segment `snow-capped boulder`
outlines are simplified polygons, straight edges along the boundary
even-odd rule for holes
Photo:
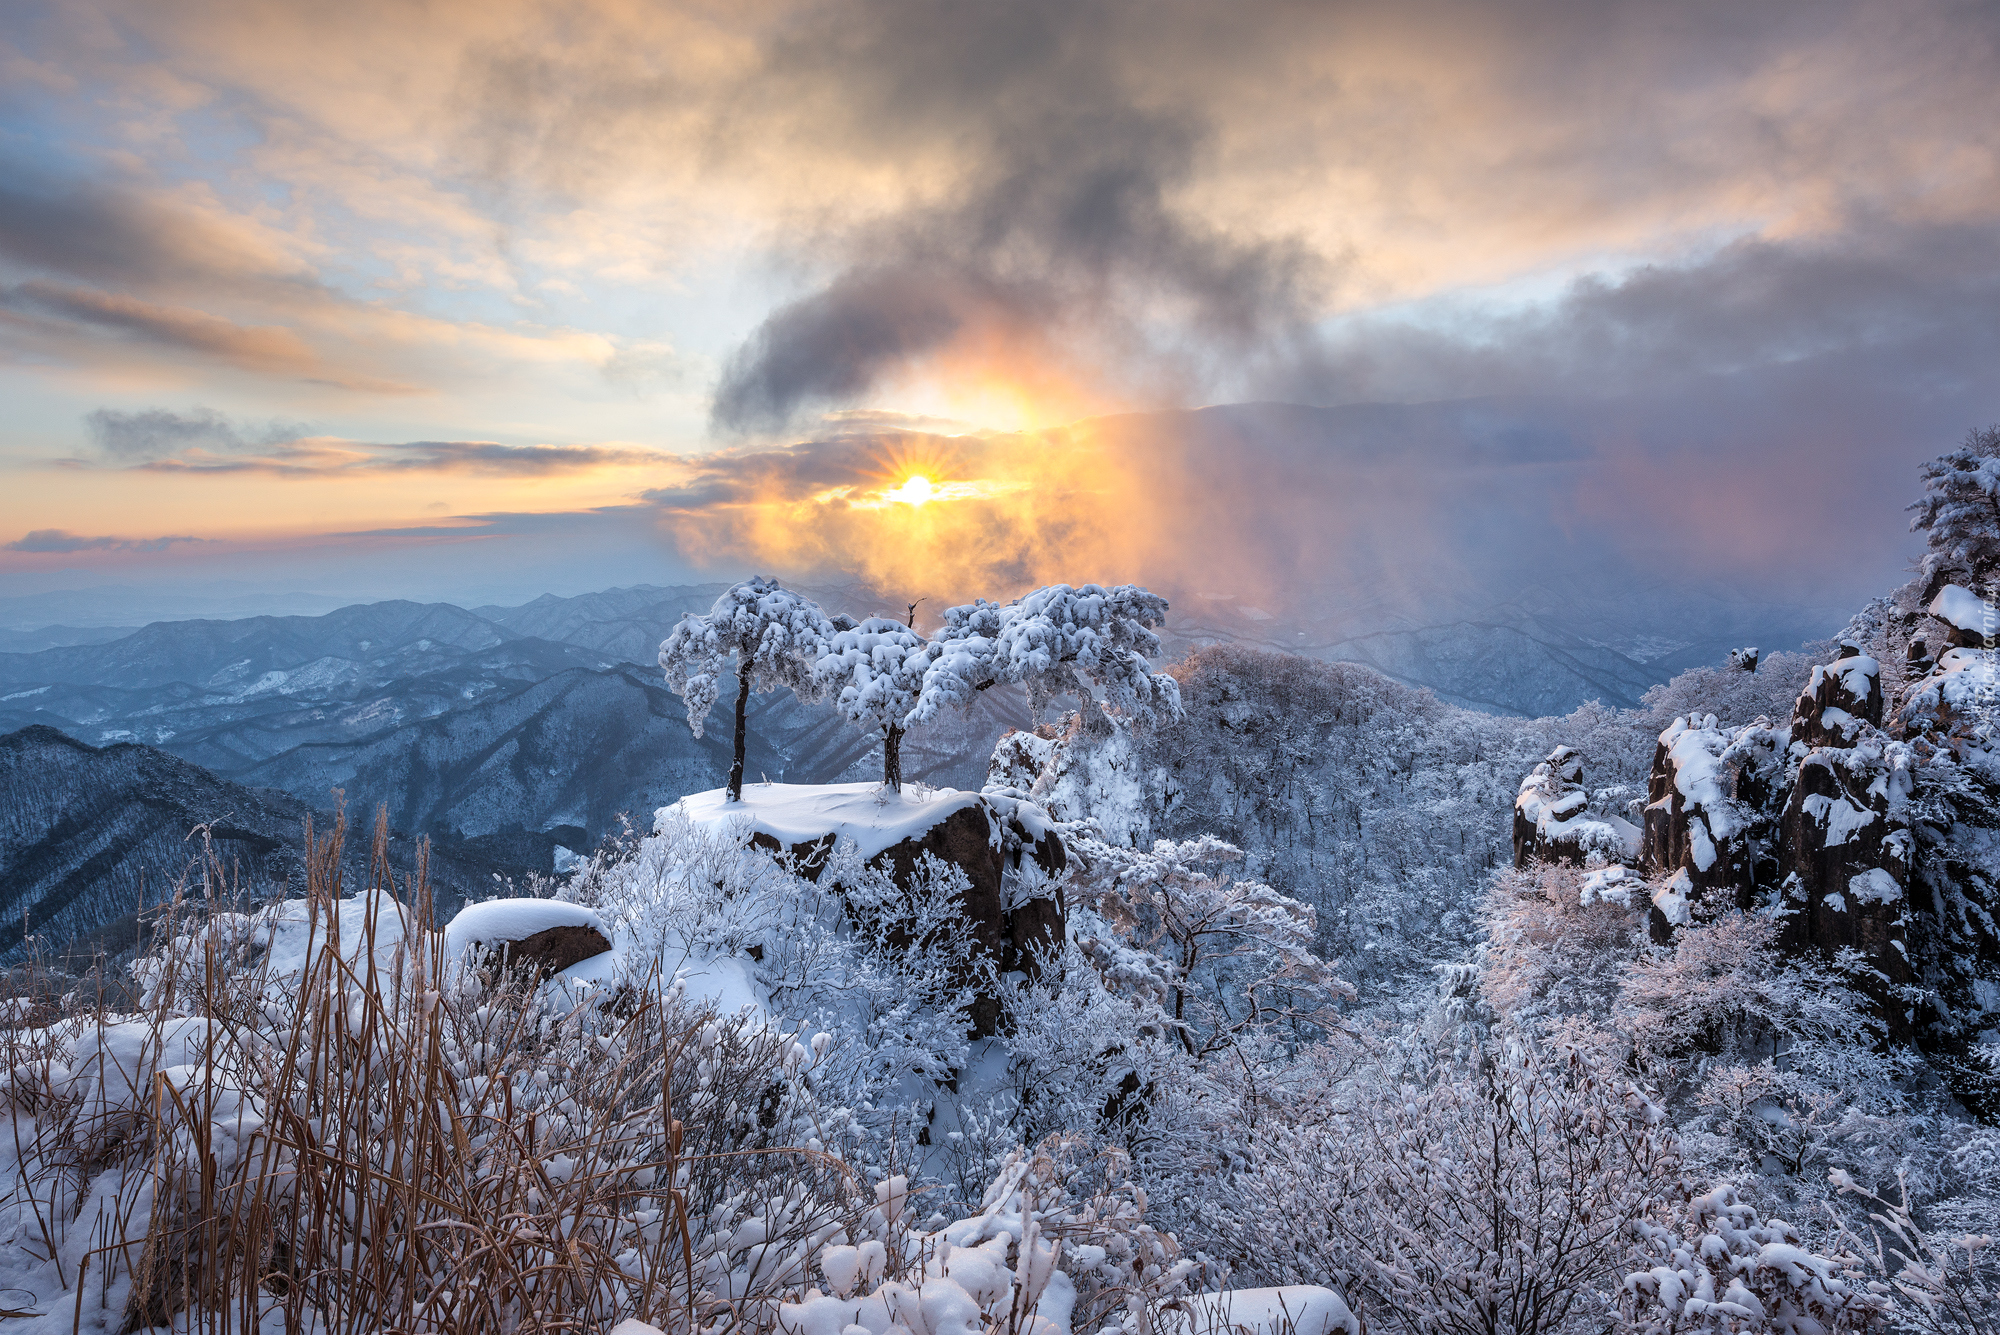
[[[493,900],[465,906],[444,929],[445,958],[465,961],[475,966],[488,962],[504,966],[530,966],[538,977],[546,977],[611,950],[610,933],[595,911],[581,905],[548,899],[518,898]]]
[[[1810,747],[1854,745],[1864,725],[1879,728],[1883,719],[1884,700],[1878,661],[1849,645],[1833,663],[1816,666],[1794,706],[1792,737]]]
[[[1524,867],[1535,861],[1554,861],[1578,866],[1610,864],[1638,856],[1642,834],[1636,827],[1616,816],[1593,816],[1588,813],[1588,793],[1582,785],[1581,756],[1573,747],[1558,746],[1522,781],[1515,805],[1513,835],[1515,866]]]
[[[1945,643],[1954,647],[1985,648],[2000,634],[2000,613],[1991,602],[1958,584],[1945,584],[1930,601],[1924,610],[1942,624]]]

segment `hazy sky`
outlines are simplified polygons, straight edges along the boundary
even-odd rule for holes
[[[1313,581],[1330,515],[1422,513],[1401,540],[1529,560],[1537,533],[1576,522],[1627,567],[1856,597],[1898,577],[1915,465],[2000,413],[2000,7],[1939,3],[1051,3],[250,0],[16,1],[0,28],[0,591],[213,578],[371,596],[521,597],[714,571],[842,566],[890,577],[914,540],[956,594],[984,579],[1193,576],[1209,551],[1250,579]],[[1361,469],[1345,435],[1318,452],[1257,432],[1191,451],[1123,425],[1040,434],[1087,417],[1217,403],[1414,404],[1471,399],[1514,451],[1499,461],[1390,432]],[[1442,473],[1505,466],[1475,523],[1457,520]],[[922,511],[878,496],[920,465],[948,487]]]

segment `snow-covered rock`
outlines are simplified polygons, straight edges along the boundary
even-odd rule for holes
[[[969,930],[980,951],[1005,971],[1032,971],[1037,954],[1063,938],[1063,906],[1049,885],[1068,863],[1064,843],[1046,812],[1020,794],[976,793],[908,784],[898,791],[877,784],[796,785],[746,784],[741,802],[730,802],[724,789],[690,795],[668,810],[694,824],[724,826],[788,860],[799,873],[817,882],[837,847],[851,845],[862,861],[886,871],[895,883],[907,890],[917,885],[926,857],[957,867],[967,878],[961,901]],[[992,1033],[999,1020],[998,998],[983,998],[975,1012],[975,1029],[982,1034]]]
[[[1946,584],[1932,599],[1925,609],[1929,615],[1944,623],[1947,644],[1964,647],[1983,647],[1990,638],[2000,633],[2000,614],[1992,603],[1958,584]]]
[[[675,809],[695,824],[724,823],[743,826],[772,845],[788,847],[852,840],[863,860],[871,860],[898,844],[919,840],[960,811],[983,806],[979,793],[909,784],[899,793],[874,783],[811,785],[759,783],[745,785],[741,802],[730,802],[724,788],[688,795],[676,802]]]
[[[1781,822],[1786,879],[1783,888],[1789,916],[1784,941],[1794,948],[1811,947],[1830,955],[1844,948],[1857,949],[1892,987],[1914,980],[1906,895],[1914,849],[1909,810],[1913,784],[1911,749],[1870,727],[1849,747],[1815,747],[1801,758]],[[1905,1033],[1912,1017],[1885,993],[1880,999],[1892,1033]]]
[[[1850,649],[1830,664],[1817,665],[1794,707],[1793,738],[1810,747],[1853,745],[1863,726],[1879,727],[1883,720],[1884,700],[1878,660]]]
[[[1699,718],[1677,718],[1659,735],[1644,814],[1643,866],[1648,875],[1682,880],[1688,903],[1718,899],[1748,908],[1758,884],[1776,878],[1766,863],[1772,818],[1772,794],[1780,787],[1786,736],[1762,720],[1744,727],[1721,728],[1712,714]],[[1656,937],[1671,922],[1654,915]]]
[[[595,911],[578,904],[538,898],[512,898],[467,905],[444,929],[444,949],[447,959],[478,963],[481,958],[496,957],[504,964],[532,966],[540,976],[556,973],[612,950],[611,932]]]
[[[1641,831],[1617,816],[1593,816],[1588,813],[1588,792],[1582,787],[1581,756],[1574,748],[1559,745],[1522,781],[1515,804],[1513,842],[1516,867],[1535,861],[1554,861],[1580,866],[1596,866],[1635,858],[1640,851]]]

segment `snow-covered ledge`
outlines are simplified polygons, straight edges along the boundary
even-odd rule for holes
[[[907,840],[921,840],[926,833],[960,811],[982,805],[981,794],[953,789],[934,789],[911,783],[898,792],[876,783],[809,785],[765,783],[744,785],[741,802],[728,802],[726,788],[697,793],[681,798],[674,809],[694,824],[727,823],[761,833],[785,848],[816,843],[831,836],[837,841],[852,840],[866,861]]]

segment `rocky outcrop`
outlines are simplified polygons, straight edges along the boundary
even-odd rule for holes
[[[866,784],[824,786],[750,785],[739,817],[752,821],[749,842],[781,856],[792,869],[816,882],[826,873],[840,840],[853,839],[865,864],[885,872],[905,892],[919,889],[927,858],[957,868],[966,878],[958,905],[977,951],[1002,972],[1034,972],[1041,955],[1063,939],[1066,918],[1059,883],[1069,859],[1058,830],[1035,803],[1003,794],[975,794],[944,790],[880,800],[882,815],[871,814],[878,790]],[[998,996],[983,995],[973,1009],[974,1032],[978,1037],[996,1033],[1001,1011]],[[722,807],[712,813],[695,798],[698,818],[730,818]],[[826,795],[817,803],[825,819],[813,818],[814,793]],[[777,799],[766,800],[762,790],[784,790]]]
[[[1593,816],[1588,812],[1589,794],[1582,784],[1582,757],[1574,748],[1559,745],[1521,783],[1514,810],[1513,845],[1516,866],[1544,860],[1582,867],[1629,860],[1639,853],[1640,830],[1616,816]]]
[[[1907,815],[1912,786],[1910,749],[1882,732],[1884,700],[1878,661],[1845,644],[1834,662],[1816,667],[1794,706],[1789,754],[1796,761],[1781,817],[1782,904],[1786,925],[1781,941],[1789,950],[1815,950],[1831,958],[1851,949],[1868,961],[1874,975],[1868,987],[1892,1036],[1906,1040],[1916,1019],[1903,992],[1914,979],[1907,897],[1912,851]]]
[[[1879,728],[1883,721],[1884,700],[1879,663],[1874,658],[1863,655],[1853,645],[1844,645],[1840,656],[1833,663],[1816,666],[1795,705],[1791,738],[1809,747],[1852,747],[1859,738],[1864,727]]]
[[[1926,1023],[1925,980],[1950,972],[1941,962],[1963,932],[1938,919],[1943,900],[1931,893],[1921,910],[1912,897],[1921,857],[1914,817],[1919,786],[1917,751],[1884,731],[1885,701],[1878,661],[1847,644],[1835,659],[1814,669],[1783,729],[1763,719],[1744,727],[1721,728],[1713,717],[1676,719],[1660,736],[1649,785],[1640,865],[1652,884],[1654,936],[1664,942],[1703,905],[1775,913],[1784,922],[1779,944],[1790,953],[1816,953],[1843,966],[1870,997],[1892,1041],[1916,1041]],[[1946,714],[1964,689],[1946,680],[1943,662],[1929,685],[1919,683],[1911,698],[1942,700]]]

